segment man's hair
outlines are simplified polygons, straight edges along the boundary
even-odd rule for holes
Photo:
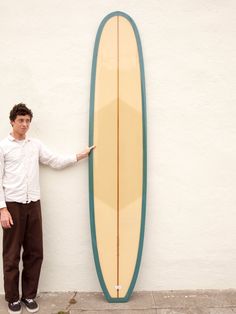
[[[28,108],[27,107],[24,103],[20,103],[16,105],[14,105],[14,106],[10,112],[10,117],[9,115],[10,121],[15,121],[15,120],[18,114],[19,115],[24,115],[22,116],[29,115],[30,117],[30,121],[32,120],[33,116],[33,115],[32,111]]]

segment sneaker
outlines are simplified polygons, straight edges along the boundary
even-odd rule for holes
[[[27,311],[31,313],[34,313],[38,311],[39,309],[39,307],[35,300],[31,299],[26,299],[22,298],[21,301],[26,307]]]
[[[18,299],[18,301],[10,303],[12,302],[9,302],[8,305],[8,312],[11,314],[20,314],[22,311],[21,307],[21,303]]]

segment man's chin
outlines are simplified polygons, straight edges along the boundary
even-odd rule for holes
[[[20,134],[19,132],[20,136],[25,136],[27,132],[26,130],[25,132],[20,132]]]

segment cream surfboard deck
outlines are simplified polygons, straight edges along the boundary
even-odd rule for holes
[[[93,251],[98,277],[105,296],[109,302],[127,302],[132,293],[137,277],[140,265],[143,244],[145,217],[146,193],[146,117],[144,71],[141,44],[137,28],[133,20],[126,14],[122,12],[113,12],[104,18],[98,30],[94,49],[92,70],[90,104],[90,128],[89,141],[90,145],[96,145],[96,149],[91,153],[89,161],[90,216]]]

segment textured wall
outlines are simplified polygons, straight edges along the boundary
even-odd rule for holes
[[[98,25],[104,16],[114,10],[122,10],[131,15],[138,26],[142,40],[146,74],[148,117],[148,183],[146,231],[142,264],[136,290],[219,288],[236,288],[236,161],[236,59],[236,0],[151,0],[147,1],[135,0],[112,0],[64,1],[0,0],[0,122],[0,136],[1,140],[10,131],[8,114],[13,104],[23,101],[35,112],[30,134],[40,139],[57,153],[80,151],[87,145],[90,77],[93,46]],[[40,291],[100,290],[93,261],[90,239],[88,197],[87,161],[83,161],[78,165],[59,172],[42,166],[41,175],[45,256],[40,283]],[[0,279],[0,292],[3,292],[2,273]]]

